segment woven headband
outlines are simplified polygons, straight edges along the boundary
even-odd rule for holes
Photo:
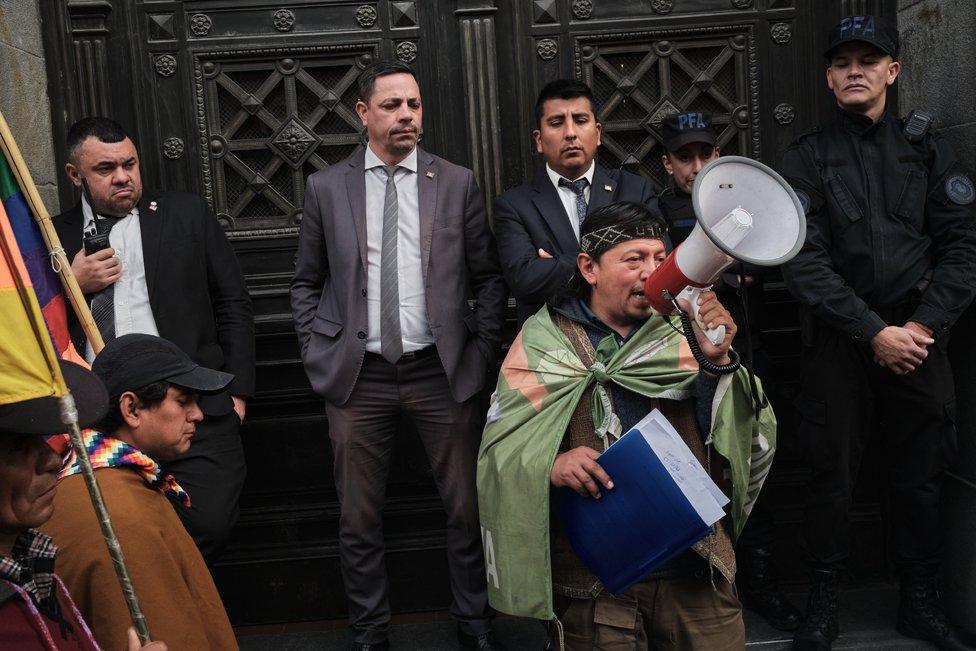
[[[581,250],[593,257],[597,257],[614,246],[622,242],[637,239],[665,239],[663,230],[659,224],[651,222],[644,222],[624,226],[613,225],[598,229],[581,237]]]

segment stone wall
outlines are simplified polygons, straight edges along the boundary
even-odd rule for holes
[[[902,76],[898,83],[900,107],[905,114],[913,108],[925,108],[936,114],[936,126],[952,142],[964,171],[976,179],[976,22],[976,4],[968,0],[899,0],[898,25],[902,41]],[[943,502],[945,507],[947,539],[943,587],[946,604],[955,621],[976,635],[976,553],[972,542],[976,539],[976,349],[969,343],[976,332],[976,308],[971,307],[957,323],[953,331],[950,350],[956,382],[956,408],[959,446],[953,462],[953,472],[944,488]]]
[[[50,106],[47,88],[47,78],[38,7],[38,0],[4,0],[0,5],[0,97],[0,108],[30,169],[32,177],[49,212],[54,215],[60,212],[57,187],[58,171],[55,166],[52,138]]]
[[[927,108],[937,115],[936,125],[952,142],[968,173],[972,176],[976,175],[976,53],[976,4],[968,0],[899,0],[898,23],[902,44],[902,72],[898,83],[900,105],[903,113],[915,108]]]

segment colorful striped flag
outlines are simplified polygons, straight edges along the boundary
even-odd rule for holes
[[[61,355],[70,345],[64,299],[59,278],[52,268],[48,251],[39,228],[15,179],[5,155],[0,155],[0,197],[32,284],[57,352]]]
[[[50,338],[44,331],[44,318],[15,238],[14,231],[4,208],[5,204],[0,204],[0,314],[2,318],[2,335],[0,339],[0,405],[47,396],[63,396],[66,391]]]
[[[65,301],[58,275],[52,267],[50,256],[39,227],[21,189],[17,183],[9,162],[0,151],[0,199],[19,249],[37,300],[40,305],[48,330],[58,356],[78,363],[85,364],[72,345],[68,328]]]

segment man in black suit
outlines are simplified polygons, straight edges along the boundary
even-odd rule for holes
[[[537,150],[547,163],[537,171],[533,180],[506,192],[494,200],[495,233],[503,273],[516,299],[519,326],[538,309],[575,274],[580,227],[586,215],[611,202],[628,201],[643,203],[654,215],[659,215],[658,202],[648,179],[620,170],[608,170],[595,162],[602,127],[596,118],[596,109],[590,88],[577,80],[561,79],[549,83],[540,92],[535,108],[537,127],[533,134]]]
[[[166,466],[191,496],[191,507],[173,502],[182,520],[206,558],[211,559],[225,542],[238,516],[238,500],[246,472],[244,456],[238,429],[245,415],[246,400],[254,391],[254,338],[251,302],[234,252],[212,212],[201,198],[187,193],[143,191],[136,146],[119,124],[103,117],[82,118],[69,129],[67,174],[76,187],[83,188],[83,198],[74,208],[54,218],[55,227],[104,340],[134,332],[157,335],[174,342],[199,365],[232,373],[235,377],[226,391],[199,399],[206,419],[198,425],[191,451]],[[75,314],[69,314],[69,325],[75,346],[91,361],[94,355]]]

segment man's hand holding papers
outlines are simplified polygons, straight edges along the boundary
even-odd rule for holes
[[[600,485],[604,486],[607,490],[613,490],[613,482],[596,460],[600,456],[600,452],[586,446],[581,446],[557,455],[554,462],[550,477],[552,485],[558,487],[568,487],[583,497],[590,496],[596,499],[601,498]]]

